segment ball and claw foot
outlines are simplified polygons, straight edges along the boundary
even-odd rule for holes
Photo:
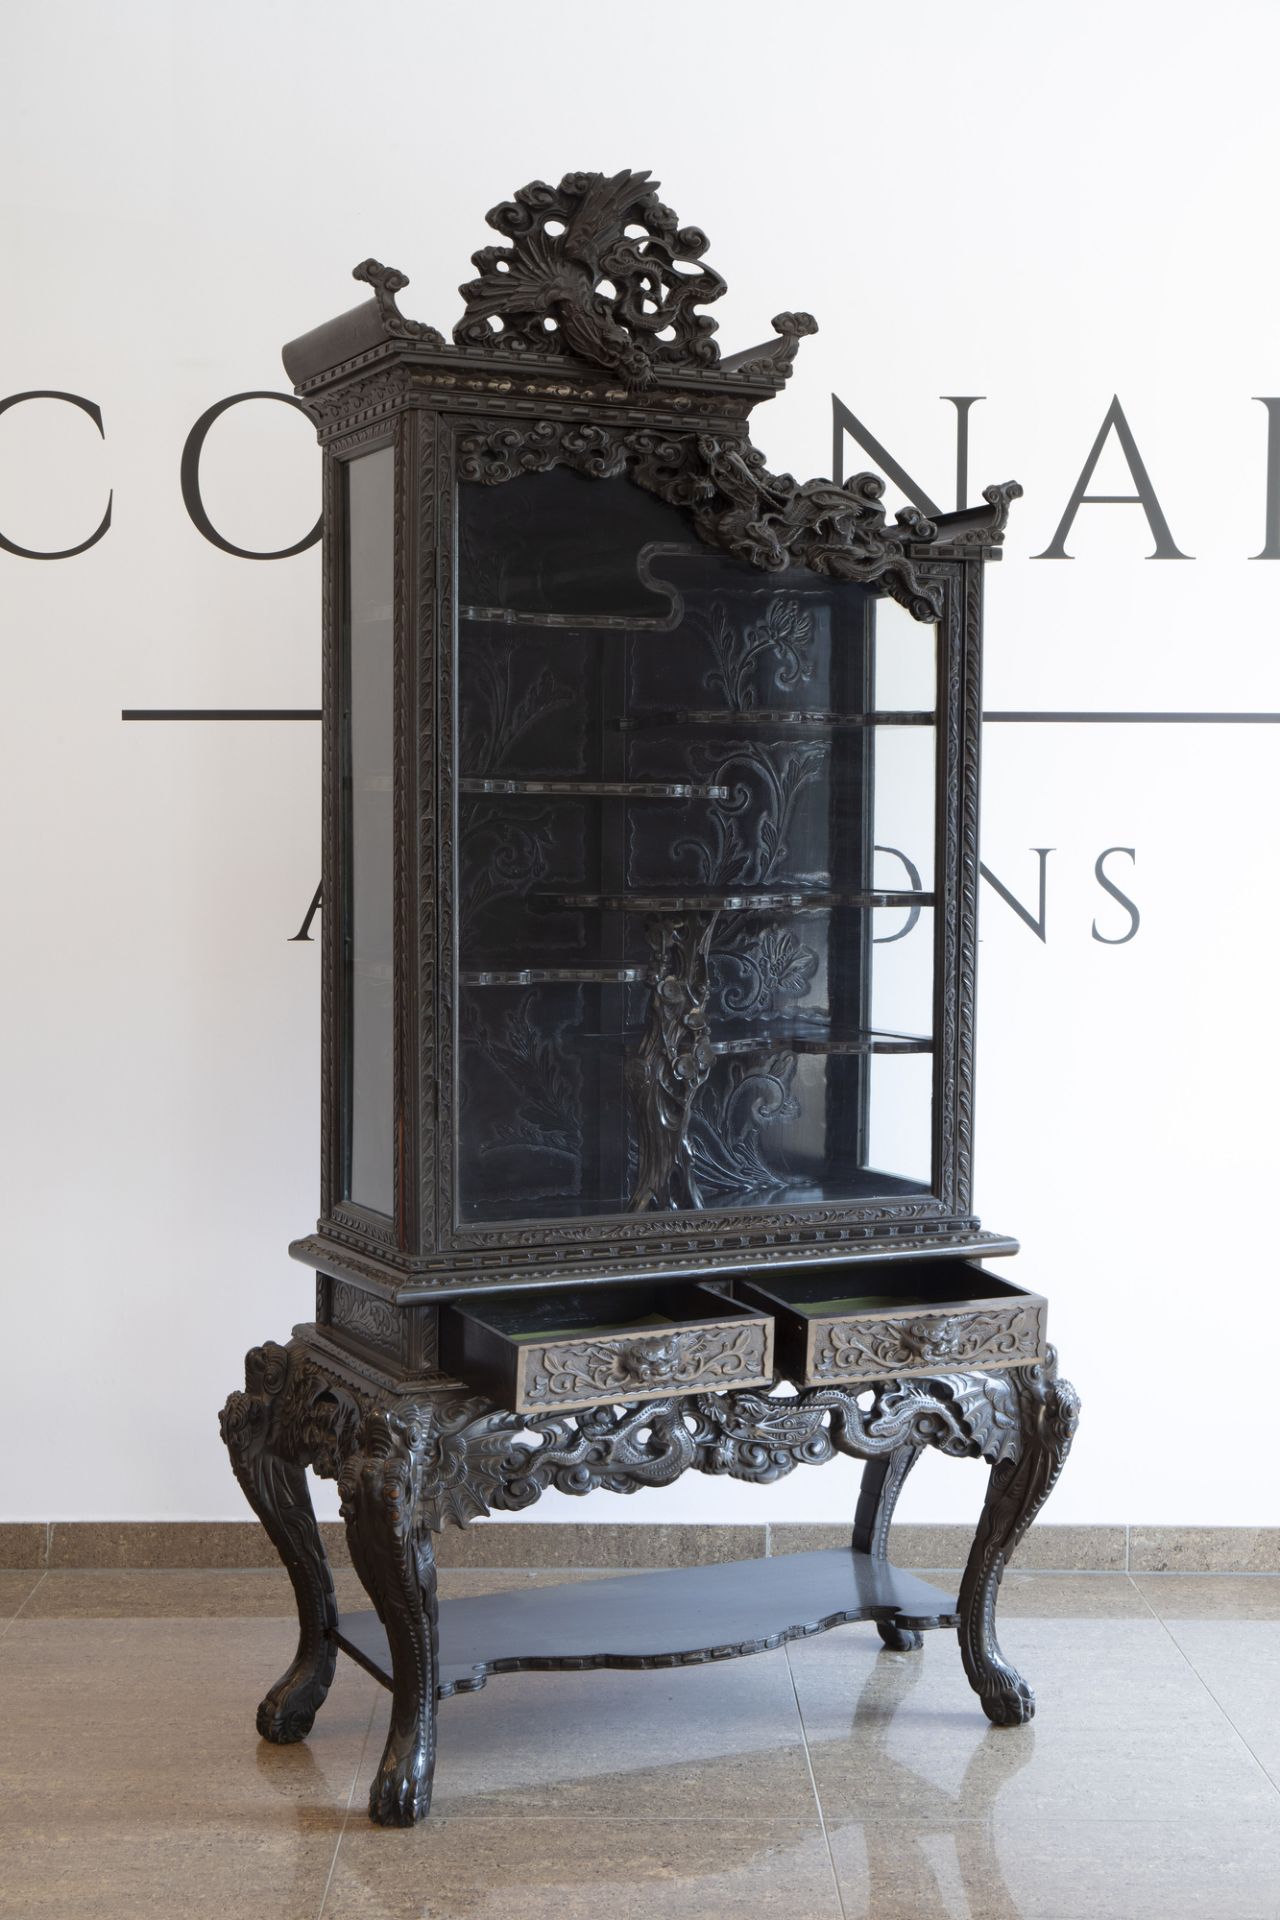
[[[405,1755],[386,1753],[370,1790],[369,1809],[371,1820],[382,1826],[409,1827],[428,1816],[431,1800],[432,1780],[426,1754],[418,1748]]]
[[[923,1635],[920,1631],[902,1627],[890,1622],[877,1621],[877,1629],[885,1649],[897,1652],[919,1651],[923,1645]]]

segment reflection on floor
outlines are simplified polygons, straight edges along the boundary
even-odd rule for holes
[[[410,1833],[373,1830],[363,1800],[384,1733],[388,1696],[346,1661],[308,1743],[276,1749],[256,1740],[253,1707],[292,1651],[289,1586],[273,1572],[56,1572],[0,1574],[0,1914],[26,1920],[207,1920],[578,1920],[726,1920],[780,1914],[799,1920],[1178,1920],[1192,1914],[1232,1920],[1280,1916],[1280,1577],[1009,1573],[1001,1600],[1005,1647],[1038,1689],[1040,1717],[1024,1730],[989,1729],[964,1683],[953,1635],[929,1634],[923,1654],[884,1654],[872,1627],[852,1627],[731,1665],[650,1674],[510,1675],[443,1707],[435,1813]],[[453,1595],[576,1577],[475,1569],[441,1576]]]

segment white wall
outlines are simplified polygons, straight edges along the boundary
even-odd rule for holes
[[[290,944],[318,878],[318,740],[315,725],[124,725],[122,707],[317,706],[318,554],[259,564],[216,551],[184,513],[177,474],[184,436],[206,406],[237,391],[284,388],[279,344],[354,301],[349,268],[371,253],[413,276],[404,310],[449,328],[486,209],[532,177],[651,164],[683,220],[705,226],[731,290],[718,309],[726,351],[763,338],[778,308],[810,307],[823,327],[756,431],[775,467],[828,472],[833,390],[950,506],[955,393],[988,396],[973,412],[972,488],[1016,474],[1027,488],[989,598],[989,709],[1280,709],[1279,569],[1262,560],[1267,418],[1251,396],[1280,393],[1274,198],[1280,13],[1267,3],[872,8],[846,4],[563,9],[225,0],[221,7],[47,0],[11,14],[0,167],[6,233],[0,396],[47,387],[94,399],[107,437],[70,406],[31,402],[0,414],[0,533],[33,548],[87,538],[114,489],[112,529],[84,556],[44,564],[1,552],[3,940],[4,1509],[11,1518],[243,1516],[214,1421],[247,1346],[310,1315],[311,1276],[284,1253],[317,1212],[317,945]],[[1271,1406],[1240,1362],[1276,1343],[1275,887],[1280,735],[1273,726],[991,726],[986,741],[983,857],[1034,908],[1037,846],[1051,846],[1045,942],[984,888],[978,1173],[984,1219],[1023,1238],[1018,1276],[1050,1293],[1052,1330],[1086,1403],[1080,1441],[1049,1514],[1061,1522],[1276,1523]],[[298,540],[317,513],[318,452],[303,417],[266,401],[236,408],[212,429],[202,472],[210,517],[237,544],[268,548]],[[762,1491],[696,1478],[638,1501],[542,1502],[541,1519],[834,1518],[846,1511],[853,1477],[845,1464]],[[1083,507],[1064,563],[1029,559],[1049,543],[1113,393],[1119,393],[1176,541],[1194,561],[1156,563],[1140,508]],[[976,1476],[931,1458],[903,1510],[936,1521],[972,1513]],[[1136,938],[1106,946],[1129,922],[1092,873],[1107,846],[1135,848],[1110,869],[1142,910]],[[1092,491],[1133,490],[1113,438]]]

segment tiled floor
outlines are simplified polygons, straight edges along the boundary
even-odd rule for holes
[[[28,1920],[319,1920],[755,1920],[1160,1920],[1280,1918],[1280,1577],[1009,1573],[1002,1596],[1003,1644],[1038,1689],[1040,1716],[1024,1730],[989,1729],[964,1681],[953,1635],[929,1634],[922,1655],[882,1654],[873,1628],[855,1626],[742,1662],[670,1672],[496,1676],[481,1694],[444,1703],[434,1815],[412,1833],[372,1829],[363,1801],[383,1740],[389,1697],[346,1660],[308,1743],[279,1749],[256,1740],[255,1702],[292,1653],[289,1587],[275,1572],[0,1573],[0,1914]],[[441,1576],[450,1595],[574,1577],[474,1569]]]

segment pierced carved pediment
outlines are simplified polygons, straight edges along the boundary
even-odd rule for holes
[[[509,244],[482,248],[472,257],[479,276],[460,287],[467,309],[453,330],[453,343],[464,351],[570,359],[604,370],[633,392],[651,390],[664,374],[713,370],[782,385],[793,370],[799,340],[818,331],[812,314],[781,312],[772,322],[776,338],[721,360],[714,336],[718,322],[702,310],[726,292],[726,281],[702,259],[710,242],[700,228],[680,225],[676,215],[657,198],[658,185],[646,169],[613,174],[569,172],[556,188],[536,180],[487,213],[486,220]],[[438,330],[401,314],[395,297],[410,283],[401,271],[370,258],[353,268],[353,277],[373,288],[377,326],[386,338],[410,339],[437,349],[447,345]]]
[[[721,359],[708,306],[727,290],[723,278],[704,261],[709,239],[663,204],[649,171],[570,172],[555,186],[535,180],[485,216],[504,241],[473,254],[477,277],[460,287],[467,307],[448,344],[441,332],[401,313],[395,297],[409,284],[401,271],[370,258],[353,269],[374,300],[287,347],[286,366],[325,438],[401,409],[410,386],[466,384],[492,393],[493,413],[506,418],[462,439],[460,478],[489,484],[563,463],[598,479],[621,475],[689,512],[701,539],[768,572],[799,566],[848,581],[878,582],[919,620],[940,618],[944,589],[921,563],[931,549],[984,554],[1000,546],[1017,483],[986,488],[983,506],[929,519],[910,506],[888,520],[879,476],[862,472],[840,482],[772,473],[738,421],[791,374],[800,341],[818,329],[808,312],[781,312],[772,320],[775,338]],[[548,394],[546,419],[514,418],[504,398],[518,357],[541,386],[525,384],[517,407],[534,391]],[[648,394],[651,424],[566,419],[565,396],[605,408],[641,405]],[[380,349],[395,342],[426,350],[410,368],[384,366]],[[500,374],[476,374],[477,354],[507,361]],[[695,402],[669,385],[686,386],[701,375]]]
[[[510,243],[481,249],[472,257],[479,276],[459,288],[467,308],[452,337],[459,346],[509,352],[563,353],[613,371],[628,385],[639,390],[653,385],[662,368],[709,367],[719,360],[715,320],[700,310],[726,291],[724,279],[702,260],[709,241],[701,229],[680,226],[676,215],[657,199],[657,185],[647,170],[611,175],[586,172],[567,173],[556,188],[537,180],[486,214],[487,223]]]

